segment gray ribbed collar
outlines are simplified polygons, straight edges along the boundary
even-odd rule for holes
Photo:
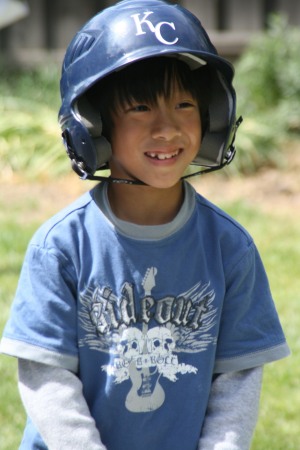
[[[189,219],[194,211],[195,203],[195,191],[189,183],[185,182],[183,183],[184,191],[184,201],[179,212],[173,220],[167,224],[152,226],[137,225],[117,218],[111,209],[107,193],[107,183],[100,183],[95,190],[95,194],[94,198],[97,205],[110,223],[119,233],[128,237],[139,240],[158,240],[166,238],[178,231]]]

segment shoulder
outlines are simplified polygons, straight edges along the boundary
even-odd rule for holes
[[[87,222],[92,220],[91,217],[97,212],[97,208],[94,202],[93,195],[93,189],[81,196],[69,205],[57,213],[40,226],[32,238],[30,244],[32,246],[48,247],[56,244],[59,240],[63,241],[67,244],[71,236],[78,235],[80,234],[80,230],[84,229]]]
[[[223,210],[208,200],[198,193],[195,193],[195,204],[194,213],[191,219],[189,231],[192,236],[200,242],[202,250],[205,252],[207,257],[214,259],[215,263],[220,262],[228,275],[236,265],[252,266],[257,256],[257,249],[252,237],[248,231],[236,220]],[[196,236],[192,231],[196,229]]]
[[[218,233],[220,238],[232,236],[235,239],[239,238],[249,245],[252,244],[253,240],[249,232],[235,219],[226,212],[205,198],[201,194],[197,193],[195,194],[196,200],[196,211],[201,218],[202,223],[206,228],[207,230],[210,229],[216,233]]]

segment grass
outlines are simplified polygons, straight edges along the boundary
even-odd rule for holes
[[[299,424],[300,394],[298,382],[300,378],[300,339],[299,335],[300,317],[300,305],[298,300],[300,288],[299,265],[300,258],[299,217],[293,220],[268,214],[254,210],[241,203],[237,203],[233,205],[228,205],[226,209],[248,229],[254,238],[262,257],[267,272],[277,308],[292,354],[289,358],[267,365],[264,372],[264,381],[261,399],[260,416],[253,442],[252,450],[299,450]]]
[[[30,222],[24,223],[22,219],[23,213],[27,207],[27,213],[31,208],[34,203],[30,200],[17,204],[13,205],[8,209],[4,196],[0,200],[0,303],[1,307],[0,328],[1,333],[8,315],[19,275],[20,269],[26,248],[31,235],[38,224]],[[0,450],[14,450],[18,448],[24,424],[25,417],[17,390],[17,367],[15,359],[1,355],[0,360],[0,377],[1,381],[0,398],[0,421],[1,425],[0,440]]]
[[[300,376],[300,340],[298,331],[300,326],[300,305],[298,298],[300,288],[298,271],[300,254],[299,227],[298,221],[281,217],[255,210],[244,202],[236,202],[222,206],[248,229],[255,239],[267,270],[279,313],[293,356],[278,362],[266,365],[259,420],[251,450],[299,450],[299,424],[300,394],[298,383]],[[37,227],[49,214],[49,208],[45,216],[31,221],[29,212],[37,208],[39,204],[32,189],[32,196],[12,204],[8,210],[4,197],[0,204],[0,250],[2,257],[0,261],[0,303],[1,307],[0,334],[8,317],[11,302],[13,297],[26,247],[32,234]],[[0,356],[0,367],[1,388],[0,393],[0,421],[1,425],[0,442],[0,450],[14,450],[18,448],[25,420],[25,415],[17,391],[16,362],[12,357]],[[25,226],[23,220],[26,216]]]

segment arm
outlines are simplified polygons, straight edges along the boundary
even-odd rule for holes
[[[99,432],[91,415],[87,404],[82,393],[82,386],[81,382],[75,374],[65,369],[21,359],[19,359],[19,387],[21,398],[25,407],[26,411],[42,437],[49,450],[63,450],[72,448],[72,450],[105,450],[106,448],[101,442]]]
[[[258,415],[258,410],[262,378],[262,367],[250,369],[237,372],[225,373],[218,376],[212,384],[210,396],[205,420],[199,444],[198,450],[249,450]]]

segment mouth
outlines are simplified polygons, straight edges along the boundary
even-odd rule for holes
[[[159,152],[158,153],[154,152],[148,152],[147,151],[146,156],[152,159],[161,160],[161,161],[165,160],[169,160],[177,157],[181,151],[181,149],[179,149],[177,150],[172,152],[167,153]]]

